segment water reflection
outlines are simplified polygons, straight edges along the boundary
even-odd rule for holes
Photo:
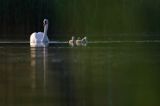
[[[51,48],[53,49],[47,48],[32,48],[30,49],[31,57],[31,64],[32,70],[31,74],[32,78],[32,89],[36,94],[37,95],[41,95],[44,100],[46,100],[42,103],[47,104],[47,105],[51,103],[57,105],[62,105],[62,106],[67,104],[71,106],[73,105],[74,106],[75,100],[74,89],[74,85],[72,77],[71,68],[69,65],[70,58],[69,57],[67,52],[65,52],[58,48]],[[36,91],[41,91],[41,93],[39,92]]]
[[[69,50],[64,48],[65,49],[59,48],[51,48],[53,49],[49,49],[49,53],[52,53],[50,54],[49,55],[49,69],[51,70],[48,70],[50,76],[49,79],[50,79],[48,83],[50,84],[48,85],[52,84],[52,87],[50,88],[53,88],[54,96],[56,96],[56,102],[60,105],[64,106],[65,105],[71,106],[75,106],[76,97],[75,96],[75,92],[74,87],[75,89],[74,79],[72,71],[73,71],[71,65],[70,67],[70,63],[72,60],[71,56],[70,58]],[[53,84],[54,82],[54,86]],[[67,52],[64,52],[65,51]]]
[[[72,47],[86,47],[87,45],[87,43],[83,43],[79,44],[70,43],[68,44]]]
[[[47,98],[49,94],[47,94],[47,83],[46,85],[47,79],[47,75],[46,75],[48,68],[48,49],[46,48],[41,48],[37,47],[39,48],[30,48],[31,62],[31,77],[32,81],[31,83],[32,91],[34,95],[33,97],[32,95],[33,100],[35,95],[36,99],[31,103],[33,104],[37,104],[33,102],[36,102],[38,98],[42,101],[39,102],[43,104],[43,106],[51,104],[52,103],[48,102]]]
[[[35,83],[36,77],[36,71],[38,71],[42,73],[43,75],[43,83],[45,88],[46,82],[46,78],[47,64],[47,59],[48,61],[47,57],[48,53],[48,49],[46,48],[32,48],[30,49],[31,51],[31,60],[32,74],[31,73],[32,77],[32,81],[33,79],[32,84],[32,88],[35,88],[36,86],[36,81]]]
[[[49,43],[47,42],[40,42],[38,43],[30,43],[30,47],[48,47],[49,45]]]
[[[0,106],[42,106],[99,106],[131,106],[129,105],[138,106],[144,105],[147,106],[155,105],[159,104],[158,97],[159,99],[159,79],[160,49],[159,51],[160,44],[150,44],[140,45],[128,43],[122,44],[118,43],[118,44],[103,46],[88,45],[87,47],[77,47],[73,48],[64,46],[64,47],[51,46],[47,48],[30,48],[29,46],[19,47],[4,47],[0,48],[0,57],[1,55],[0,64]]]

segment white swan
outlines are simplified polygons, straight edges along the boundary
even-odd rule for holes
[[[73,35],[70,41],[69,39],[69,45],[73,46],[71,47],[75,46],[75,37]]]
[[[30,46],[33,47],[47,47],[49,42],[48,35],[47,37],[48,24],[48,20],[46,19],[45,18],[43,22],[44,28],[44,32],[36,32],[38,33],[35,32],[31,34],[30,39]]]

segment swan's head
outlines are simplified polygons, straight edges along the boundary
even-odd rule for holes
[[[44,27],[46,25],[48,25],[48,19],[44,19],[43,22]]]

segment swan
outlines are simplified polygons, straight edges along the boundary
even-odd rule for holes
[[[76,41],[76,45],[79,46],[81,46],[81,42],[82,44],[81,39],[79,36]]]
[[[35,32],[31,34],[30,39],[30,46],[33,47],[47,47],[49,42],[48,35],[47,37],[48,25],[48,19],[45,19],[43,20],[44,32]]]
[[[82,38],[82,40],[79,36],[78,39],[76,41],[76,45],[79,46],[86,46],[88,42],[87,41],[87,37]]]
[[[75,37],[73,35],[70,41],[69,39],[69,45],[74,46],[75,44]]]

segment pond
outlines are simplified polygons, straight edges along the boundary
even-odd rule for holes
[[[157,106],[160,104],[159,100],[160,96],[160,92],[159,91],[160,87],[159,83],[160,79],[159,74],[160,76],[160,42],[125,42],[114,42],[90,43],[84,47],[71,47],[65,43],[52,44],[47,48],[30,48],[28,43],[8,43],[4,42],[0,44],[0,105],[3,106]]]

